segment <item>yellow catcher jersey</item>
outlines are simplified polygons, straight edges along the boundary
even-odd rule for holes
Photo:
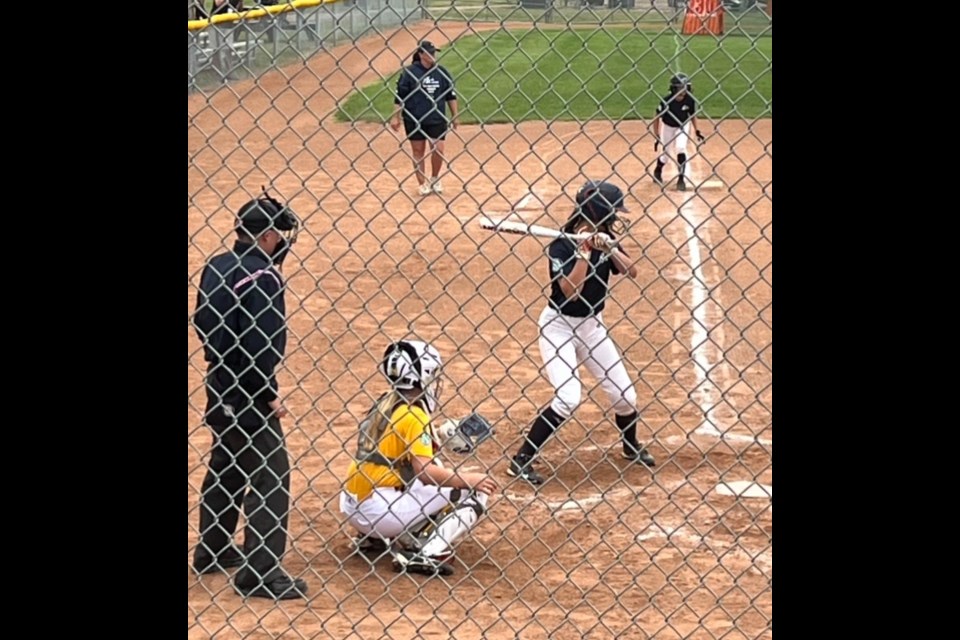
[[[408,459],[412,456],[433,458],[434,454],[432,439],[428,427],[430,419],[427,413],[419,407],[401,403],[395,408],[380,440],[377,450],[388,459]],[[401,477],[393,470],[386,466],[370,462],[358,463],[354,460],[348,468],[345,489],[356,497],[358,501],[364,500],[378,487],[393,487],[402,488],[404,483]]]

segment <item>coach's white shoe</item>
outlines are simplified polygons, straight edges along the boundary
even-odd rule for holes
[[[433,188],[429,182],[425,182],[424,184],[420,185],[419,190],[420,195],[428,195],[433,192]]]
[[[439,178],[434,180],[432,188],[433,192],[439,194],[443,194],[443,188]]]

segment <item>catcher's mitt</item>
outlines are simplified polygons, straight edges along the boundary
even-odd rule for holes
[[[496,433],[488,421],[479,414],[475,412],[458,421],[447,421],[436,432],[442,448],[449,449],[459,454],[467,454],[472,452],[483,442]]]

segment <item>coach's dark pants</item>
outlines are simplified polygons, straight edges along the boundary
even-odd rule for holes
[[[202,486],[200,521],[200,544],[195,552],[194,566],[205,566],[231,548],[231,540],[238,522],[240,506],[242,502],[246,521],[243,549],[246,562],[236,574],[234,582],[239,586],[255,586],[286,574],[279,567],[286,546],[289,503],[289,461],[279,419],[270,417],[262,428],[240,427],[234,422],[228,426],[212,426],[214,437],[210,465]]]

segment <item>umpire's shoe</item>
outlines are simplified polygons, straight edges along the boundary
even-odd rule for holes
[[[194,570],[201,575],[211,574],[223,571],[227,569],[241,566],[244,562],[244,558],[242,554],[234,545],[230,545],[227,549],[215,557],[205,553],[198,552],[194,561]]]
[[[267,582],[251,586],[234,585],[237,592],[246,597],[258,597],[279,600],[306,598],[307,586],[304,580],[296,579],[283,575]]]
[[[507,474],[512,477],[517,477],[527,481],[534,485],[539,485],[544,483],[546,479],[533,469],[533,460],[531,456],[522,454],[518,454],[511,459]]]
[[[625,444],[622,454],[625,460],[641,463],[649,467],[654,467],[656,463],[654,458],[643,446],[631,447]]]
[[[439,559],[423,555],[411,550],[398,550],[394,555],[394,559],[392,565],[395,572],[409,572],[432,576],[438,575],[447,576],[453,575],[454,571],[450,565]]]

